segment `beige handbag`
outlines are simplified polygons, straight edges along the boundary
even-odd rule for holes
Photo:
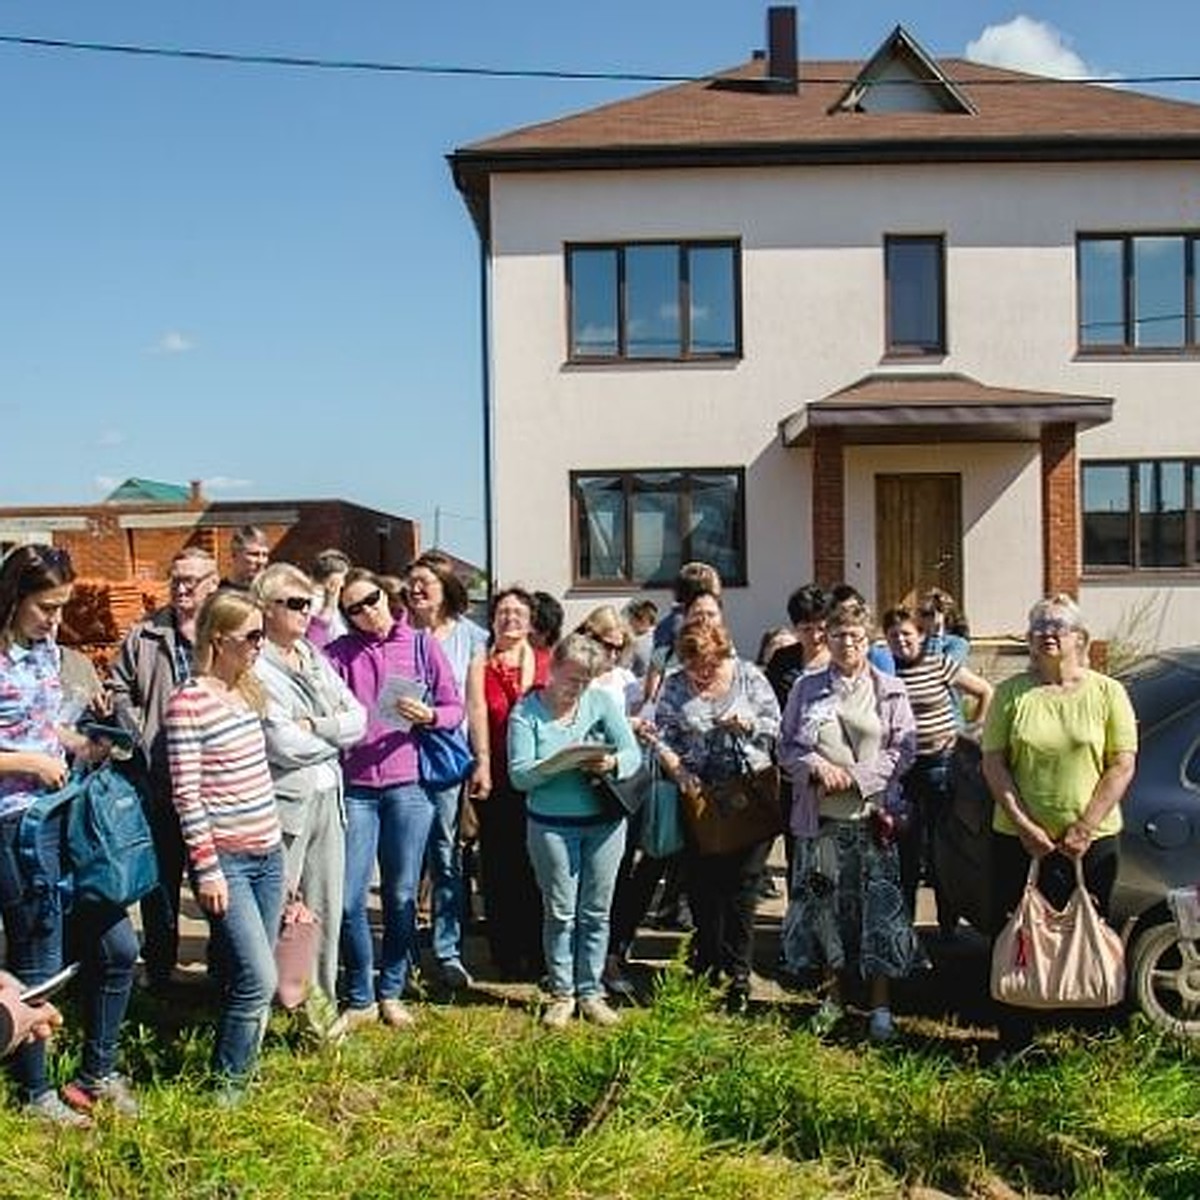
[[[1040,860],[1033,859],[1030,866],[1024,893],[1015,911],[996,939],[991,963],[991,994],[993,999],[1016,1007],[1040,1009],[1107,1008],[1118,1004],[1123,1000],[1126,978],[1123,941],[1102,919],[1085,887],[1081,860],[1075,860],[1077,886],[1063,910],[1056,910],[1036,887]]]

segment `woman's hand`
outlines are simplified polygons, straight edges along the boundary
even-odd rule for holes
[[[755,726],[753,718],[748,716],[735,714],[724,718],[717,722],[718,727],[734,733],[740,733],[748,736],[753,734]]]
[[[436,718],[436,712],[432,707],[414,698],[404,697],[397,700],[395,706],[396,712],[402,717],[415,725],[432,725]]]
[[[68,771],[66,764],[55,756],[34,752],[25,753],[24,773],[31,775],[44,787],[55,790],[61,789],[67,781]]]
[[[1075,822],[1065,830],[1058,844],[1059,848],[1069,857],[1073,859],[1081,859],[1086,854],[1094,839],[1094,831],[1090,825],[1081,820]]]
[[[853,776],[844,768],[831,763],[824,759],[817,759],[813,764],[810,771],[811,777],[827,792],[840,792],[848,790],[854,786]]]
[[[638,717],[630,717],[629,722],[631,727],[638,740],[647,745],[657,745],[659,739],[657,727],[651,722]]]
[[[1027,854],[1032,858],[1039,859],[1053,852],[1057,849],[1056,843],[1044,829],[1031,821],[1020,823],[1018,830],[1018,837]]]
[[[201,881],[196,888],[196,895],[197,903],[206,914],[217,917],[223,916],[228,910],[229,895],[227,881],[222,877]]]
[[[0,992],[4,1005],[11,1013],[14,1025],[13,1044],[18,1045],[39,1040],[46,1040],[63,1024],[61,1015],[56,1007],[48,1002],[25,1004],[19,999],[24,986],[17,978],[5,972],[0,972]]]
[[[468,795],[473,800],[484,800],[489,796],[492,789],[492,781],[489,762],[485,759],[477,760],[469,780],[468,789]]]
[[[599,775],[613,774],[617,770],[618,762],[616,755],[611,753],[607,753],[582,768],[589,773]]]

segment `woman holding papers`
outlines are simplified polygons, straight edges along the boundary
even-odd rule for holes
[[[607,691],[587,687],[605,664],[600,648],[587,635],[570,634],[554,648],[547,685],[525,697],[512,712],[508,734],[509,773],[513,786],[527,793],[527,845],[543,901],[543,944],[552,995],[542,1023],[553,1030],[566,1027],[577,1008],[583,1017],[603,1026],[617,1023],[618,1016],[605,999],[601,980],[608,946],[610,907],[625,840],[625,823],[593,781],[599,777],[627,778],[636,772],[642,755],[625,716]]]
[[[366,735],[344,754],[347,819],[346,873],[342,928],[342,955],[347,1024],[351,1027],[379,1019],[396,1028],[411,1026],[414,1017],[401,1001],[415,947],[417,890],[434,811],[433,801],[419,782],[416,726],[455,729],[462,722],[463,706],[450,665],[436,639],[393,616],[385,590],[376,574],[357,567],[347,573],[339,601],[350,631],[326,648],[329,659],[368,714]],[[367,912],[367,892],[378,856],[384,932],[377,980],[373,984],[374,954]],[[423,640],[422,654],[418,655],[417,637]]]

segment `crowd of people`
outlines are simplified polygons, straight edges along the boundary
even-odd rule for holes
[[[930,837],[950,799],[952,758],[961,739],[982,736],[984,773],[995,798],[997,912],[1013,909],[1032,857],[1045,861],[1041,887],[1060,899],[1079,859],[1104,912],[1115,879],[1121,798],[1132,776],[1137,734],[1123,688],[1087,668],[1085,622],[1069,596],[1041,600],[1029,614],[1030,671],[993,688],[967,666],[967,632],[947,594],[934,591],[887,611],[878,630],[864,598],[851,587],[802,586],[787,600],[789,626],[765,633],[756,663],[739,654],[724,620],[721,580],[711,565],[687,563],[676,578],[673,608],[661,618],[651,600],[601,606],[564,634],[562,607],[553,596],[510,585],[492,595],[486,629],[469,618],[469,595],[446,555],[425,552],[398,578],[382,576],[329,549],[305,570],[271,558],[261,530],[238,530],[228,577],[202,547],[185,546],[169,565],[170,602],[131,629],[88,702],[92,715],[131,732],[137,749],[126,770],[142,793],[159,867],[159,886],[141,902],[141,946],[124,909],[92,902],[64,910],[58,890],[30,892],[17,848],[23,816],[38,795],[63,786],[70,768],[98,765],[112,744],[81,732],[64,707],[63,657],[55,641],[74,576],[68,555],[50,546],[18,546],[0,565],[0,906],[12,974],[34,985],[76,959],[84,1045],[77,1078],[58,1092],[47,1075],[46,1040],[59,1018],[52,1007],[21,1007],[18,986],[0,975],[0,1040],[26,1110],[58,1125],[87,1125],[97,1104],[136,1115],[138,1098],[117,1065],[119,1036],[140,956],[145,987],[166,996],[178,985],[180,895],[185,874],[209,925],[208,969],[221,994],[212,1068],[223,1099],[238,1103],[252,1077],[277,985],[276,942],[285,909],[300,903],[319,927],[305,1011],[317,1035],[334,1041],[367,1024],[406,1029],[419,1018],[406,997],[417,953],[421,880],[428,879],[434,974],[451,992],[473,986],[462,945],[471,904],[463,848],[472,848],[492,965],[501,978],[542,983],[542,1024],[560,1030],[577,1015],[602,1027],[618,1023],[631,944],[655,902],[691,928],[691,967],[721,988],[729,1012],[748,1010],[756,912],[775,835],[783,832],[788,868],[781,969],[817,982],[820,1030],[840,1022],[847,979],[867,988],[870,1039],[894,1036],[889,985],[927,962],[914,922],[918,884],[938,889]],[[672,787],[683,814],[700,813],[731,780],[769,781],[774,814],[752,837],[704,846],[685,820],[681,850],[655,855],[641,835],[645,812],[614,805],[613,791],[646,773]],[[62,827],[46,821],[47,852],[66,873]],[[375,878],[383,917],[378,940],[367,913]],[[942,937],[955,936],[954,922],[939,902]],[[1014,1016],[1009,1033],[1029,1036]]]

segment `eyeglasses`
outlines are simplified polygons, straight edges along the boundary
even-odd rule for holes
[[[271,603],[284,607],[293,612],[309,612],[312,607],[312,598],[307,596],[290,596],[286,597],[275,598]]]
[[[377,588],[356,602],[346,605],[344,611],[346,616],[350,618],[356,617],[368,609],[376,606],[382,598],[382,590]]]
[[[188,591],[194,590],[213,576],[213,572],[198,576],[169,576],[169,583],[171,587],[179,590]]]
[[[619,655],[625,650],[624,641],[614,642],[606,639],[597,635],[592,635],[592,641],[604,650],[613,655]]]
[[[226,635],[230,641],[245,643],[255,648],[260,648],[265,638],[265,632],[261,628],[250,630],[243,634],[230,634]]]
[[[1029,631],[1033,634],[1053,634],[1057,635],[1075,630],[1077,626],[1069,620],[1062,618],[1043,617],[1031,622]]]

